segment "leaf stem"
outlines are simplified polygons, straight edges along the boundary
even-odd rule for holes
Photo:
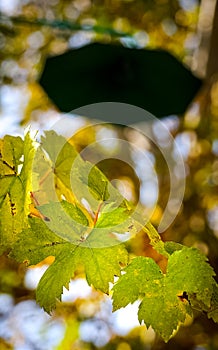
[[[132,37],[131,33],[128,33],[115,30],[112,28],[96,25],[84,25],[77,23],[69,21],[63,20],[49,20],[44,18],[32,19],[22,16],[17,17],[15,16],[7,17],[9,16],[2,16],[3,19],[8,19],[16,24],[26,25],[47,26],[52,28],[56,28],[60,30],[82,31],[92,31],[98,33],[104,34],[104,35],[108,34],[112,36],[113,37]]]
[[[145,226],[142,226],[142,230],[147,234],[150,240],[150,243],[158,253],[166,257],[167,258],[169,258],[169,255],[167,251],[165,250],[164,243],[161,238],[159,234],[153,225],[148,221]]]
[[[52,169],[48,169],[44,175],[42,177],[39,182],[39,185],[40,187],[49,175],[51,172],[52,174]]]
[[[100,211],[102,206],[104,202],[102,201],[101,201],[98,206],[97,210],[95,214],[93,225],[95,226],[97,222]]]

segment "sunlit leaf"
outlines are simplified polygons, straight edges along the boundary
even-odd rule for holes
[[[113,305],[114,311],[138,299],[142,299],[139,309],[138,316],[140,322],[144,321],[147,327],[152,326],[155,331],[160,334],[165,341],[169,340],[173,333],[186,318],[186,315],[192,313],[188,298],[193,294],[195,295],[197,300],[201,301],[205,304],[210,305],[213,291],[214,281],[213,277],[215,274],[203,255],[195,249],[184,247],[182,250],[174,252],[169,258],[166,274],[163,274],[159,267],[152,259],[141,257],[135,258],[132,262],[126,269],[126,273],[122,275],[117,283],[113,288]]]

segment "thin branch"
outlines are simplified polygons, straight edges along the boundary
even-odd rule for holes
[[[49,20],[42,18],[34,19],[30,19],[26,17],[21,16],[17,17],[12,17],[2,16],[1,19],[7,21],[7,20],[11,21],[15,24],[21,25],[36,26],[47,26],[52,28],[56,28],[60,30],[80,31],[95,32],[101,34],[108,34],[113,37],[132,37],[131,33],[122,32],[115,30],[112,28],[95,25],[94,26],[86,24],[82,25],[78,23],[72,22],[65,20]]]

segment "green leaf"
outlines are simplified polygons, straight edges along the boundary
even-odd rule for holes
[[[43,204],[53,201],[56,201],[60,199],[60,196],[57,194],[59,186],[57,184],[57,178],[54,173],[51,161],[48,156],[44,151],[41,146],[38,146],[34,156],[32,170],[32,186],[33,186],[32,190],[36,198],[38,203]]]
[[[81,245],[81,259],[85,267],[87,281],[89,285],[93,285],[96,289],[100,290],[105,293],[109,294],[109,282],[114,282],[114,276],[120,276],[121,265],[126,265],[128,261],[128,254],[123,244],[121,244],[110,247],[100,248],[88,248],[90,247],[83,248]]]
[[[126,210],[128,209],[124,207],[114,207],[114,203],[110,203],[110,204],[104,206],[102,211],[101,212],[95,227],[98,228],[102,228],[113,227],[121,224],[128,219],[130,215],[130,211]]]
[[[87,172],[86,172],[88,169],[88,182],[87,184],[90,191],[94,198],[98,201],[106,201],[110,196],[108,190],[108,186],[109,182],[105,175],[96,167],[94,166],[90,163],[86,161],[87,162],[83,163],[84,167],[84,173],[82,170],[83,170],[82,168],[80,174],[79,176],[82,182],[86,183],[87,176]]]
[[[73,245],[67,244],[62,248],[61,252],[57,256],[55,261],[46,271],[42,277],[39,283],[36,293],[36,300],[39,304],[46,311],[49,313],[56,307],[56,303],[58,299],[60,299],[61,295],[63,292],[63,287],[67,288],[70,280],[73,275],[76,268],[77,260],[76,256],[78,251]]]
[[[81,202],[82,198],[86,200],[94,211],[96,211],[99,205],[99,203],[108,200],[113,201],[114,198],[111,197],[109,193],[109,186],[112,187],[106,177],[99,169],[89,162],[87,161],[84,162],[79,156],[75,161],[71,170],[71,178],[72,190],[79,201]]]
[[[151,289],[150,295],[146,294],[144,298],[139,307],[138,317],[140,322],[144,321],[147,327],[152,326],[155,331],[161,335],[165,342],[169,340],[181,324],[185,322],[186,316],[187,314],[192,315],[190,307],[187,301],[183,302],[179,300],[178,296],[175,295],[175,290],[171,290],[170,286],[164,284],[164,279],[161,284],[156,287],[156,293]]]
[[[207,305],[211,305],[211,300],[213,292],[214,280],[214,271],[206,262],[206,258],[196,249],[184,247],[182,250],[175,251],[169,258],[166,274],[163,274],[158,266],[152,259],[140,257],[134,259],[130,265],[125,269],[126,273],[120,277],[117,283],[113,288],[113,309],[116,310],[121,307],[124,307],[138,299],[142,299],[139,309],[138,316],[140,322],[144,321],[147,327],[152,326],[155,331],[167,342],[182,322],[183,324],[187,314],[192,314],[191,306],[186,298],[182,298],[185,292],[190,297],[193,293],[196,299]]]
[[[165,242],[164,245],[165,249],[169,255],[172,255],[175,251],[183,249],[184,246],[181,244],[175,242],[169,241],[167,242]]]
[[[186,312],[190,313],[190,308],[188,303],[183,303],[177,296],[178,291],[174,289],[167,277],[163,274],[156,263],[152,259],[140,257],[134,259],[130,266],[126,270],[126,274],[122,276],[118,282],[113,288],[113,306],[114,310],[125,306],[129,303],[132,303],[139,298],[143,298],[139,308],[138,316],[140,323],[144,320],[147,327],[152,326],[154,330],[162,336],[165,341],[168,341],[174,330],[176,330],[180,322],[184,322],[186,317]]]
[[[17,233],[21,232],[26,223],[24,211],[24,196],[23,185],[19,177],[15,176],[3,177],[5,178],[0,179],[1,192],[0,199],[0,251],[1,253],[10,248],[17,238]]]
[[[40,262],[49,256],[55,256],[61,252],[62,246],[68,243],[51,231],[43,220],[36,218],[30,218],[29,223],[30,227],[19,234],[19,238],[13,246],[13,248],[10,254],[10,257],[15,259],[19,262],[25,262],[30,265],[34,265]]]
[[[0,206],[2,205],[8,192],[9,192],[11,186],[12,186],[14,181],[16,177],[13,175],[9,176],[0,177]]]
[[[123,206],[127,208],[128,206],[131,207],[130,202],[127,206],[127,202],[115,188],[110,183],[104,174],[95,166],[89,162],[83,160],[75,149],[73,145],[68,142],[65,138],[57,134],[53,131],[47,131],[42,139],[41,146],[41,151],[46,151],[43,156],[38,156],[37,163],[35,167],[35,171],[41,172],[40,179],[44,178],[47,173],[50,179],[47,183],[50,189],[52,182],[53,184],[53,191],[56,191],[59,186],[61,181],[67,189],[73,192],[74,198],[81,203],[82,203],[85,198],[94,214],[98,209],[99,205],[103,202],[109,201],[110,203],[114,202],[117,207]],[[50,173],[48,172],[48,168],[42,163],[50,164]],[[63,194],[67,198],[66,191],[62,186]],[[57,187],[57,179],[60,181]],[[50,193],[49,189],[49,195],[53,198]]]
[[[69,143],[67,141],[63,136],[59,135],[54,131],[45,131],[45,136],[41,136],[41,144],[43,149],[48,153],[49,157],[51,160],[52,164],[58,167],[63,163],[65,163],[67,159],[75,159],[77,155],[77,153],[74,147]]]
[[[46,217],[47,222],[47,226],[55,233],[60,237],[72,243],[78,241],[88,230],[89,226],[89,222],[87,218],[83,212],[78,205],[69,203],[65,201],[59,202],[52,202],[43,206],[38,207],[39,211]]]
[[[207,258],[198,250],[194,248],[183,247],[183,250],[175,251],[170,257],[168,264],[167,271],[172,277],[173,281],[173,285],[181,292],[186,291],[188,295],[192,293],[196,294],[196,299],[203,302],[209,307],[213,290],[214,279],[212,277],[216,275],[213,269],[207,262]]]
[[[11,233],[19,232],[22,230],[23,226],[24,214],[23,191],[23,187],[22,183],[18,177],[13,177],[13,181],[11,183],[7,193],[2,204],[1,212],[1,216],[2,220],[1,221],[2,225],[6,227],[8,232]]]
[[[132,209],[128,208],[124,200],[122,206],[116,207],[116,203],[111,203],[104,205],[101,211],[97,221],[95,225],[95,230],[100,230],[102,238],[105,237],[106,240],[107,234],[112,232],[119,234],[128,233],[131,235],[133,235],[140,230],[135,224],[134,220],[132,218]]]
[[[34,146],[34,141],[31,139],[29,131],[25,136],[24,138],[24,142],[23,153],[24,157],[23,166],[21,170],[20,177],[21,182],[22,180],[24,195],[24,204],[23,202],[24,210],[24,214],[27,216],[29,213],[29,206],[31,202],[30,193],[32,191],[33,185],[32,180],[33,182],[32,166],[33,168],[33,161],[35,154],[36,150]]]
[[[41,147],[45,150],[48,157],[47,160],[50,160],[50,168],[53,175],[53,182],[56,182],[56,177],[69,189],[70,189],[77,198],[80,203],[82,199],[86,199],[93,210],[93,211],[97,210],[100,201],[104,201],[110,198],[110,202],[118,199],[123,202],[123,198],[115,188],[111,185],[106,177],[99,169],[89,162],[83,160],[75,149],[73,145],[68,142],[65,138],[57,134],[53,131],[47,131],[42,139]],[[41,158],[42,163],[45,159]],[[38,167],[41,169],[42,165]]]
[[[53,201],[57,201],[66,198],[66,200],[75,201],[75,197],[72,191],[71,178],[70,176],[73,163],[78,154],[73,146],[62,136],[57,134],[53,131],[45,131],[45,136],[41,136],[41,143],[36,152],[33,163],[34,181],[33,191],[36,193],[37,199],[40,204],[44,204]]]
[[[21,164],[21,160],[20,160],[23,153],[23,140],[19,137],[15,137],[7,135],[6,135],[3,140],[0,140],[0,174],[3,175],[9,175],[18,173],[18,165]]]
[[[218,284],[214,283],[213,287],[213,291],[212,295],[210,308],[205,308],[205,310],[208,314],[208,317],[213,319],[214,322],[218,323]]]
[[[109,293],[109,282],[113,282],[115,276],[120,276],[121,265],[127,265],[128,254],[123,245],[115,243],[115,238],[108,236],[107,238],[112,246],[100,248],[93,247],[98,239],[99,235],[95,232],[89,236],[84,240],[77,240],[77,244],[70,243],[51,231],[44,220],[37,219],[30,219],[30,229],[25,230],[20,234],[19,239],[14,245],[10,256],[21,262],[27,262],[30,264],[35,264],[49,256],[55,256],[55,262],[50,266],[41,279],[37,289],[37,301],[49,314],[55,306],[57,299],[60,299],[63,290],[63,286],[67,287],[70,279],[74,274],[76,269],[83,265],[88,283],[95,288],[100,290],[105,293]]]
[[[57,300],[59,300],[63,291],[63,286],[67,288],[70,280],[73,276],[77,268],[82,265],[84,268],[88,284],[105,293],[109,293],[109,282],[113,282],[115,275],[120,276],[120,263],[125,264],[127,263],[127,253],[123,246],[119,245],[112,248],[92,248],[84,247],[82,242],[78,246],[68,243],[62,246],[61,252],[56,257],[55,261],[47,270],[44,274],[39,283],[36,294],[37,302],[49,313],[55,308]]]
[[[144,296],[145,292],[150,290],[150,282],[153,281],[156,285],[162,277],[162,274],[159,268],[151,258],[138,257],[133,259],[131,263],[125,270],[126,274],[122,275],[117,284],[113,288],[113,309],[114,311],[118,309],[136,301],[140,296]],[[154,281],[157,280],[157,282]]]
[[[113,282],[115,275],[120,276],[120,263],[125,264],[127,263],[127,253],[124,247],[119,245],[111,248],[93,248],[83,247],[82,241],[81,244],[77,246],[70,244],[69,243],[63,246],[61,253],[57,256],[55,261],[44,274],[37,288],[37,300],[42,307],[48,312],[49,312],[55,307],[56,299],[59,299],[63,291],[63,286],[67,287],[70,279],[74,275],[75,269],[81,265],[84,267],[87,280],[87,282],[95,288],[105,293],[109,293],[109,282]]]
[[[203,311],[207,312],[208,318],[212,318],[214,321],[218,323],[218,286],[215,282],[213,285],[213,287],[210,305],[209,307],[204,301],[196,299],[196,294],[194,293],[192,294],[191,292],[189,295],[189,299],[191,304],[193,308],[199,310],[199,311],[203,310]]]
[[[20,137],[5,136],[3,140],[1,140],[0,183],[0,253],[1,253],[10,248],[16,240],[18,235],[23,229],[27,227],[29,210],[31,185],[32,171],[32,161],[35,150],[28,132],[23,142]],[[22,168],[19,174],[18,167],[22,162]],[[23,155],[23,161],[20,160]]]
[[[57,134],[53,131],[45,131],[45,137],[41,136],[41,147],[46,151],[50,161],[51,165],[51,172],[60,179],[67,188],[71,189],[71,177],[70,179],[72,165],[75,160],[79,156],[77,152],[73,146],[62,136]]]
[[[19,206],[23,211],[23,221],[19,215],[16,227],[20,233],[23,227],[18,224],[24,222],[28,212],[27,208],[30,202],[28,195],[33,186],[42,199],[44,195],[39,186],[46,181],[51,195],[51,188],[55,191],[58,184],[63,183],[62,189],[64,197],[67,189],[75,188],[75,195],[79,201],[86,199],[90,205],[96,220],[89,221],[87,211],[78,203],[70,203],[66,201],[54,202],[55,196],[51,196],[52,200],[48,203],[37,207],[41,213],[43,219],[29,219],[30,227],[22,231],[17,239],[13,240],[13,249],[10,256],[20,261],[24,261],[30,264],[36,264],[50,255],[55,256],[55,262],[47,271],[40,282],[37,294],[37,299],[46,310],[50,311],[55,304],[56,298],[60,298],[63,286],[67,285],[76,268],[80,265],[84,266],[86,277],[89,284],[108,294],[109,282],[113,282],[114,275],[120,276],[120,266],[127,263],[128,255],[125,249],[111,233],[115,227],[118,234],[128,231],[130,226],[134,226],[131,217],[132,207],[109,182],[103,173],[89,162],[83,161],[73,146],[62,137],[51,131],[45,133],[45,137],[42,137],[42,145],[36,150],[28,133],[25,137],[23,154],[24,159],[20,177],[14,176],[13,180],[3,180],[6,190],[2,191],[1,197],[7,211],[1,211],[5,219],[9,216],[9,199],[4,199],[13,193],[13,182],[21,181],[22,189],[16,184],[15,189],[21,194]],[[48,200],[45,194],[44,201]]]

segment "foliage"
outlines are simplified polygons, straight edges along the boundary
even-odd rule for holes
[[[1,18],[0,27],[2,84],[1,91],[1,135],[8,133],[15,134],[20,120],[38,122],[37,128],[47,127],[50,122],[55,122],[56,114],[53,106],[37,82],[41,73],[46,55],[62,54],[70,47],[89,41],[120,41],[128,46],[136,45],[140,47],[163,48],[183,59],[185,63],[191,64],[196,46],[199,42],[196,28],[198,13],[198,2],[194,1],[161,0],[153,1],[136,0],[128,1],[113,0],[33,1],[23,1],[1,2]],[[218,170],[217,154],[218,114],[218,82],[214,78],[193,102],[183,118],[178,119],[174,117],[166,122],[178,142],[183,147],[186,172],[186,192],[181,210],[174,223],[162,236],[163,240],[173,240],[199,249],[207,255],[211,264],[217,272],[218,262],[217,256]],[[112,321],[110,313],[96,315],[99,307],[104,299],[102,294],[92,290],[92,295],[87,298],[81,297],[72,302],[57,303],[56,311],[41,332],[42,346],[37,342],[39,348],[49,348],[47,336],[48,323],[56,324],[59,319],[66,325],[65,339],[58,349],[99,349],[94,341],[83,343],[81,332],[79,338],[77,333],[81,324],[87,320],[94,326],[96,317],[102,318],[103,329],[107,325],[111,336],[110,341],[100,349],[105,350],[144,349],[150,347],[154,339],[150,330],[146,331],[144,326],[137,327],[125,336],[118,336],[116,330],[111,328]],[[34,291],[24,280],[28,273],[43,268],[43,263],[50,264],[54,259],[49,257],[35,268],[26,270],[24,265],[7,258],[5,254],[0,257],[0,290],[1,306],[7,307],[2,300],[3,293],[8,293],[14,301],[13,308],[3,315],[1,310],[1,335],[5,340],[0,339],[1,348],[11,348],[22,339],[25,347],[35,348],[36,342],[32,343],[30,338],[23,332],[27,324],[36,325],[33,311],[28,300],[34,298]],[[178,333],[165,345],[157,336],[153,348],[172,350],[177,349],[194,349],[201,346],[211,349],[218,349],[217,325],[195,310],[194,318],[184,322],[189,327],[181,327]],[[169,191],[169,175],[163,164],[161,156],[150,144],[148,154],[154,159],[159,180],[160,196],[152,219],[153,223],[158,224],[167,202]],[[166,260],[154,251],[145,232],[141,230],[136,237],[126,243],[130,259],[135,256],[151,256],[159,265],[164,273],[166,266]],[[99,164],[108,177],[127,180],[135,200],[139,198],[138,178],[122,163],[111,161],[105,165]],[[55,180],[55,196],[49,173],[41,185],[52,202],[56,201],[61,187],[64,191],[67,202],[74,203],[74,196],[57,176]],[[8,241],[4,233],[3,249],[13,245],[14,238],[18,236],[20,228],[16,226],[16,220],[11,220],[9,195],[4,202],[4,211],[9,220],[7,224],[0,221],[1,228],[11,227],[13,221],[14,237]],[[76,143],[77,149],[81,149],[96,139],[92,128],[80,132]],[[0,188],[0,197],[1,203],[10,182],[10,176],[15,180],[14,172],[7,170],[11,175],[6,179],[1,179]],[[192,294],[192,308],[203,309],[210,315],[207,305],[200,305]],[[128,38],[116,38],[112,36],[112,30],[131,33]],[[217,302],[217,288],[214,288],[211,304],[211,311]],[[28,320],[21,318],[21,309],[29,309]],[[4,332],[6,322],[10,327],[11,340],[8,339],[8,332]],[[34,204],[26,209],[39,216]],[[39,196],[39,203],[45,203],[45,197],[42,190]],[[170,255],[174,250],[172,245],[166,249]],[[98,337],[105,337],[102,333],[98,327]],[[157,140],[163,141],[160,135],[156,135]],[[19,204],[17,192],[15,198]],[[29,194],[26,201],[30,201]],[[79,271],[76,277],[81,276]]]
[[[39,143],[32,141],[28,132],[23,140],[19,137],[6,136],[1,140],[0,167],[1,194],[0,198],[1,232],[1,253],[10,251],[10,257],[18,261],[31,265],[35,265],[51,255],[56,258],[41,278],[36,293],[36,300],[49,314],[56,306],[57,300],[61,299],[63,287],[67,288],[70,280],[79,269],[83,268],[88,284],[108,295],[110,291],[109,282],[115,285],[112,290],[114,311],[139,299],[142,300],[139,308],[138,317],[140,322],[144,321],[147,327],[151,326],[167,342],[179,326],[184,323],[188,315],[192,315],[193,307],[205,311],[217,323],[217,285],[213,277],[215,273],[203,254],[194,248],[190,248],[171,242],[164,243],[152,225],[148,222],[142,220],[142,214],[114,188],[99,169],[81,158],[72,144],[54,132],[46,132]],[[166,268],[161,270],[151,257],[140,257],[131,258],[120,238],[124,233],[129,232],[130,237],[136,235],[141,229],[148,234],[151,244],[158,253],[164,256],[167,261]],[[48,177],[50,186],[44,186]],[[114,284],[114,276],[119,277],[118,281]],[[68,195],[72,185],[73,193]]]

